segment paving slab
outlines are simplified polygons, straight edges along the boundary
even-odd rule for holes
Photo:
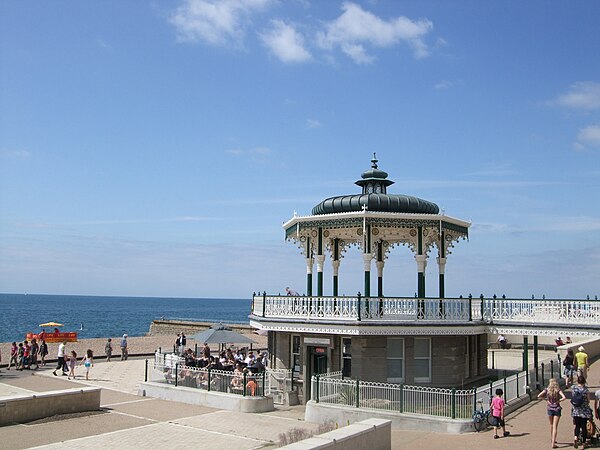
[[[153,448],[177,449],[204,448],[214,450],[235,450],[257,449],[264,446],[263,442],[236,436],[227,435],[186,427],[171,423],[158,423],[155,424],[128,430],[114,432],[101,435],[75,439],[62,443],[38,447],[48,450],[60,450],[71,449],[76,450],[113,448],[123,450],[139,450],[145,443]]]
[[[180,419],[177,423],[191,427],[207,430],[224,434],[230,434],[274,443],[279,442],[279,434],[287,432],[295,428],[301,428],[313,431],[318,430],[318,424],[314,424],[305,422],[298,422],[297,420],[272,416],[267,416],[260,414],[248,414],[230,411],[219,411],[214,413]]]
[[[200,416],[217,411],[216,409],[182,403],[178,403],[157,399],[138,397],[138,401],[131,401],[120,404],[113,405],[109,407],[111,411],[124,413],[159,421],[172,421],[177,419],[181,419],[192,416]]]
[[[107,432],[126,429],[131,429],[152,423],[150,420],[111,413],[101,412],[95,414],[40,423],[6,426],[0,428],[0,447],[4,450],[23,449],[36,446],[60,443],[59,446],[63,446],[65,441],[69,441],[81,437],[100,435]]]

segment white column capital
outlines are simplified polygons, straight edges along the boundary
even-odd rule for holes
[[[383,275],[383,271],[385,263],[384,261],[377,261],[376,264],[378,275],[378,277],[382,277]]]
[[[427,263],[427,256],[425,255],[415,255],[415,259],[417,263],[418,272],[423,273],[425,272],[425,270]]]
[[[307,274],[312,274],[313,270],[314,260],[313,258],[306,258],[307,270]]]
[[[319,272],[323,272],[323,266],[325,259],[325,255],[318,255],[316,256],[317,266],[317,271]]]
[[[338,276],[340,264],[340,260],[332,260],[333,274],[334,276]]]
[[[447,259],[448,258],[437,257],[437,260],[439,268],[439,272],[440,274],[444,274],[445,272],[445,267]]]
[[[366,271],[370,271],[371,267],[372,255],[371,253],[365,253],[363,254],[364,270]]]

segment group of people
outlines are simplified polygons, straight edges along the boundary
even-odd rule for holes
[[[567,354],[563,360],[565,383],[567,388],[571,387],[571,415],[574,427],[574,438],[573,445],[575,449],[581,444],[582,448],[587,448],[588,430],[589,426],[594,431],[594,417],[600,420],[600,389],[594,393],[594,409],[590,408],[590,393],[586,382],[589,368],[588,357],[584,347],[580,346],[576,355],[572,349],[568,349]],[[562,410],[561,402],[565,401],[567,397],[561,389],[556,379],[552,378],[545,389],[539,393],[538,398],[547,400],[547,415],[549,420],[552,448],[557,448],[557,432]]]
[[[46,363],[45,358],[48,353],[48,347],[43,337],[39,343],[35,338],[30,341],[26,340],[17,344],[15,340],[12,342],[10,350],[10,359],[6,370],[10,370],[13,364],[18,371],[33,369],[35,370],[39,368],[40,362],[43,367]],[[40,360],[38,363],[38,356]]]
[[[253,373],[259,373],[263,372],[268,364],[268,360],[266,352],[256,355],[253,350],[248,351],[247,356],[244,351],[239,349],[234,352],[230,347],[222,351],[217,355],[212,356],[210,348],[206,342],[197,356],[191,348],[184,350],[179,356],[183,357],[185,361],[185,366],[203,368],[208,368],[216,370],[233,371],[238,366]]]
[[[580,444],[584,448],[588,447],[589,430],[595,432],[594,418],[600,419],[600,390],[597,390],[592,396],[586,383],[586,379],[581,372],[578,372],[574,383],[571,387],[571,416],[573,420],[574,430],[573,447],[577,449]],[[551,379],[548,386],[537,397],[546,399],[547,405],[547,412],[550,428],[552,448],[557,448],[557,432],[562,410],[561,402],[565,401],[567,397],[562,391],[556,379]],[[594,404],[593,411],[590,405],[590,397],[594,398]]]
[[[78,359],[76,351],[72,350],[69,354],[66,350],[67,341],[65,341],[59,344],[57,356],[57,367],[53,372],[53,376],[57,376],[57,371],[61,370],[63,376],[67,376],[70,379],[76,379],[75,369],[78,364]],[[86,380],[89,380],[89,375],[90,367],[93,367],[93,352],[91,349],[87,349],[86,353],[79,364],[85,366],[85,376]]]

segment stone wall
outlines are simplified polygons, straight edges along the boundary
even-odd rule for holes
[[[210,328],[215,323],[209,322],[181,321],[176,320],[155,320],[150,324],[150,329],[148,334],[152,336],[157,335],[173,335],[173,343],[175,340],[176,334],[183,331],[188,336],[195,333],[203,331]],[[247,324],[223,324],[234,331],[244,334],[252,334],[254,329]]]

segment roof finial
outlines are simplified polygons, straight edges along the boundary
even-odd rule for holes
[[[374,151],[373,155],[373,159],[371,160],[373,169],[377,169],[378,168],[377,163],[378,161],[376,157],[376,153]]]

